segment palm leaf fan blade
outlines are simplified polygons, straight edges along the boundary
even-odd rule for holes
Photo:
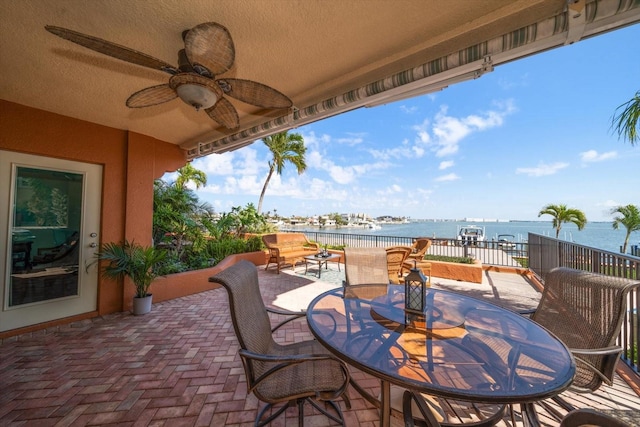
[[[190,63],[193,65],[198,64],[204,66],[215,75],[224,73],[231,68],[235,59],[235,48],[229,31],[222,25],[210,22],[198,25],[190,30],[186,35],[184,40],[185,44],[185,50]]]
[[[171,73],[175,68],[174,66],[151,56],[121,45],[98,38],[60,27],[47,25],[44,29],[57,36],[102,54],[131,63],[154,69]]]
[[[165,103],[178,97],[177,93],[166,84],[146,88],[131,95],[126,101],[126,105],[131,108],[141,108]]]
[[[220,85],[225,93],[230,96],[243,102],[263,108],[272,108],[276,109],[283,108],[288,108],[293,105],[292,101],[285,95],[275,89],[263,84],[249,80],[228,78],[220,80]]]
[[[216,104],[212,107],[208,108],[205,110],[209,117],[220,124],[230,129],[235,129],[239,127],[239,118],[236,110],[230,102],[224,98],[220,98]]]

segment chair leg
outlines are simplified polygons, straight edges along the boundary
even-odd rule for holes
[[[303,427],[304,421],[304,400],[306,399],[299,399],[297,400],[298,412],[298,427]]]
[[[261,421],[263,415],[274,406],[270,403],[264,406],[260,411],[257,416],[253,427],[263,427],[269,424],[276,418],[280,415],[290,406],[291,406],[291,402],[286,403],[276,411],[276,412],[272,414],[263,421]]]
[[[336,422],[343,426],[345,426],[344,416],[339,406],[335,401],[329,400],[323,401],[326,407],[327,404],[332,408],[335,415],[327,409],[322,407],[319,402],[311,398],[306,398],[312,406],[324,415],[331,420]]]

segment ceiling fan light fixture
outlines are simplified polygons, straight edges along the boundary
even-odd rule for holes
[[[179,97],[186,103],[192,106],[197,110],[204,108],[204,109],[212,107],[219,100],[218,96],[207,88],[196,84],[185,84],[177,87],[176,91]]]
[[[193,107],[197,110],[210,108],[213,107],[222,96],[222,92],[216,83],[211,79],[194,74],[188,73],[183,73],[171,77],[169,84],[171,88],[175,90],[178,96],[187,104]]]

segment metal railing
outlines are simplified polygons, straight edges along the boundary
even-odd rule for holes
[[[432,240],[432,245],[427,254],[455,257],[469,257],[479,259],[482,263],[487,265],[517,267],[527,267],[526,260],[528,256],[528,243],[500,242],[494,240],[478,242],[471,244],[466,244],[453,238],[428,238]],[[397,245],[411,246],[416,237],[389,236],[366,234],[358,234],[316,231],[295,231],[290,232],[303,232],[309,240],[325,245],[337,247],[385,247]]]
[[[595,248],[580,245],[536,234],[529,233],[528,237],[529,249],[529,269],[543,281],[547,273],[556,267],[566,267],[618,277],[640,280],[640,257],[611,252]],[[638,307],[640,307],[640,292],[636,290],[629,293],[627,301],[627,308],[620,336],[618,338],[618,343],[623,349],[622,360],[633,369],[636,373],[640,372],[638,345],[640,341],[640,332],[638,328]]]

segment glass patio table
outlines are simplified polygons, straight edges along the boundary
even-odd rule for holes
[[[414,391],[461,401],[495,404],[520,404],[527,422],[534,425],[538,422],[533,402],[559,394],[569,386],[575,373],[575,361],[564,344],[549,332],[526,317],[484,301],[449,291],[426,289],[426,306],[423,314],[410,314],[404,310],[404,285],[362,285],[333,289],[320,295],[311,302],[307,311],[308,324],[313,334],[328,350],[347,363],[382,380],[380,400],[368,396],[380,409],[380,426],[390,426],[390,383]],[[366,396],[366,391],[356,386]]]

